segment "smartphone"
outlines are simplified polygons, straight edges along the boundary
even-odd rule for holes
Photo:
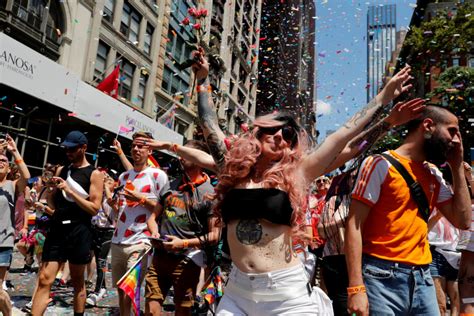
[[[170,241],[170,239],[165,237],[150,237],[152,236],[148,237],[148,239],[156,241],[161,243]]]

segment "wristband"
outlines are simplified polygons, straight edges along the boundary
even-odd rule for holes
[[[177,154],[178,148],[179,145],[174,143],[174,144],[171,145],[170,150],[171,151]]]
[[[183,242],[183,249],[186,248],[190,247],[189,246],[189,241],[187,240],[182,240]]]
[[[348,287],[347,289],[347,293],[349,296],[354,295],[360,293],[366,293],[366,289],[365,285],[359,285],[361,286]]]
[[[123,153],[122,149],[118,148],[116,150],[117,155],[122,155]]]
[[[138,203],[141,205],[144,205],[145,204],[147,199],[145,198],[147,197],[142,197],[139,201]]]
[[[198,93],[201,92],[205,92],[212,93],[212,87],[211,85],[207,85],[207,87],[204,85],[197,85],[196,89]]]
[[[23,159],[19,158],[19,159],[14,160],[14,162],[17,166],[18,165],[24,162]]]

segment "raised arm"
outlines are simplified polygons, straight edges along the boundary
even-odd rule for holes
[[[201,167],[212,171],[217,172],[216,165],[212,156],[205,152],[201,150],[194,148],[183,146],[169,142],[154,140],[139,137],[134,140],[139,144],[146,145],[155,150],[167,150],[175,153],[179,156]]]
[[[337,168],[342,165],[347,161],[360,155],[372,146],[377,140],[386,135],[389,130],[397,126],[402,125],[418,117],[424,109],[424,100],[418,98],[405,102],[400,102],[396,104],[387,117],[379,120],[369,128],[358,135],[348,143],[342,151],[333,162],[330,166],[328,166],[324,173],[327,173]]]
[[[333,164],[347,144],[351,140],[357,135],[375,118],[379,116],[379,114],[387,104],[399,95],[411,88],[411,84],[406,84],[410,78],[410,67],[407,66],[391,78],[382,91],[361,110],[350,119],[340,128],[334,133],[329,136],[316,150],[302,159],[300,165],[300,171],[309,183],[318,176],[322,174]],[[341,159],[340,164],[346,161]]]
[[[11,153],[14,159],[15,164],[18,166],[20,177],[19,179],[14,181],[15,185],[15,191],[19,193],[19,192],[23,192],[27,184],[27,182],[30,177],[30,173],[18,150],[15,142],[11,136],[7,134],[6,137],[7,146],[7,150]]]
[[[115,148],[121,162],[123,166],[126,171],[133,169],[133,166],[128,159],[124,153],[121,147],[121,143],[116,139],[114,139],[113,144],[113,145]]]
[[[225,160],[224,156],[227,150],[224,142],[225,136],[218,124],[218,118],[213,105],[212,99],[210,95],[210,85],[207,77],[209,70],[209,66],[207,60],[205,60],[201,51],[195,53],[199,60],[192,67],[195,74],[198,85],[197,87],[197,91],[199,122],[210,151],[218,170],[222,170],[224,166]]]

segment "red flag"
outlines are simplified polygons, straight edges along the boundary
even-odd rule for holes
[[[120,67],[117,65],[113,71],[113,72],[108,75],[103,81],[98,84],[96,88],[100,90],[114,98],[118,97],[119,75],[120,71]]]

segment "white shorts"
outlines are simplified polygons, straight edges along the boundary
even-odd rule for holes
[[[472,209],[471,226],[469,230],[461,231],[457,247],[458,250],[465,250],[467,251],[474,252],[474,206],[473,204]]]
[[[330,300],[321,289],[309,286],[307,273],[302,265],[265,273],[244,273],[233,266],[226,286],[224,289],[224,295],[219,304],[216,315],[256,315],[260,316],[269,315],[333,315],[332,305]]]

